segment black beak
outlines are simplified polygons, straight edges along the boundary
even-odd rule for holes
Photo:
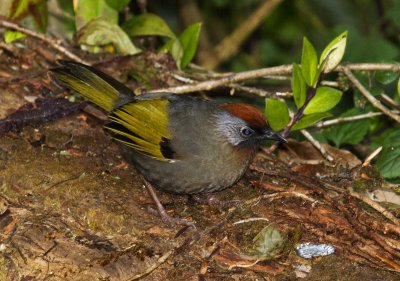
[[[263,136],[266,139],[274,140],[276,141],[288,143],[287,139],[283,137],[278,133],[271,130],[265,130]]]

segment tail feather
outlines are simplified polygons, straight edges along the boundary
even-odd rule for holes
[[[68,61],[60,61],[62,66],[51,69],[52,73],[56,76],[56,78],[66,86],[100,107],[110,113],[117,105],[118,107],[123,99],[124,103],[133,100],[134,96],[133,92],[123,84],[113,78],[98,70],[89,66],[74,62]]]

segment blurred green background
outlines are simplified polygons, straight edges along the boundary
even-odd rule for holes
[[[309,38],[319,52],[333,38],[345,30],[349,30],[348,43],[344,61],[353,62],[385,62],[400,61],[400,0],[288,0],[280,2],[262,22],[258,28],[247,38],[236,54],[227,61],[218,66],[218,70],[239,71],[283,64],[290,64],[300,59],[303,35]],[[176,1],[148,1],[148,10],[157,14],[167,21],[174,31],[178,33],[184,29],[189,23],[201,21],[203,25],[198,54],[195,61],[200,63],[208,53],[212,52],[212,48],[240,25],[245,23],[249,16],[264,1],[256,0],[210,0],[204,1],[188,0]]]

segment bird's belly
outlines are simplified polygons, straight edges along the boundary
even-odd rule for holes
[[[248,161],[244,161],[238,165],[233,166],[223,162],[221,163],[217,160],[204,159],[178,160],[171,162],[164,162],[149,158],[136,152],[130,151],[129,155],[126,159],[133,164],[144,177],[147,180],[157,188],[170,193],[181,194],[192,194],[216,192],[222,190],[231,186],[239,180],[244,173],[248,165]]]
[[[199,164],[180,161],[169,163],[163,163],[154,168],[150,163],[137,165],[137,167],[149,182],[153,183],[158,188],[170,193],[185,194],[209,193],[224,189],[232,185],[242,176],[244,169],[240,171],[230,171],[228,175],[224,170],[225,169],[206,165],[206,163]]]

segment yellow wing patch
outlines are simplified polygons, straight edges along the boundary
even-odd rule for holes
[[[139,100],[122,106],[112,112],[109,117],[112,122],[104,127],[114,133],[114,138],[128,146],[132,147],[140,152],[156,159],[165,161],[169,160],[163,153],[161,144],[172,139],[168,127],[168,120],[167,107],[170,101],[166,100],[160,99],[158,100]]]

